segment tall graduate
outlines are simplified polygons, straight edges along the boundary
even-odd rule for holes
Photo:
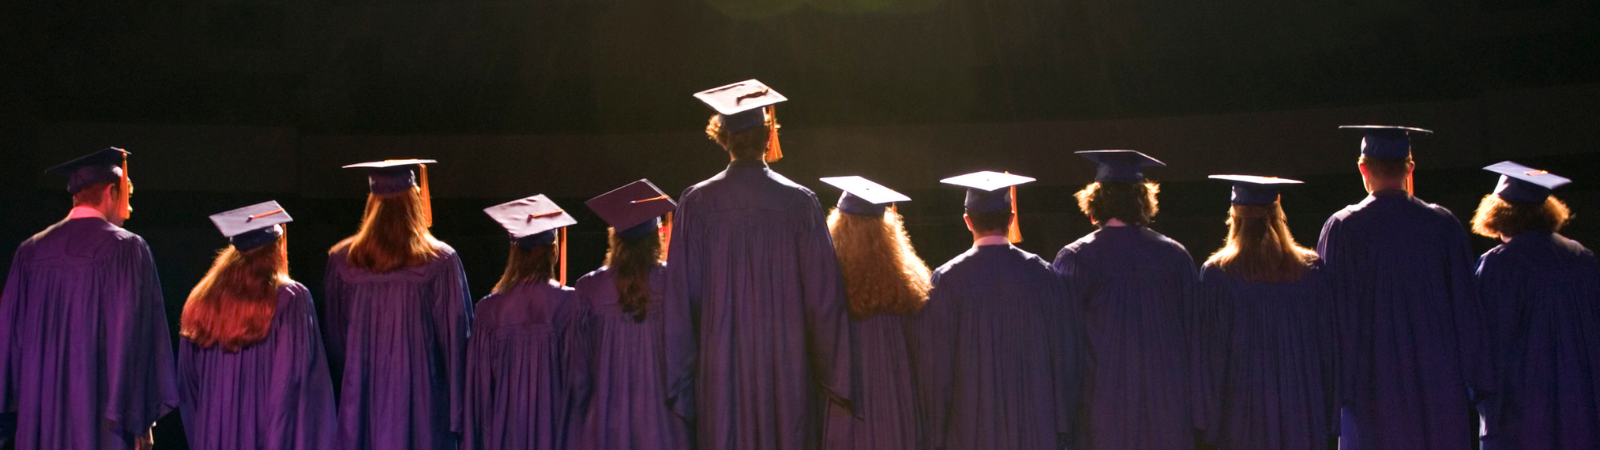
[[[588,450],[670,450],[690,448],[689,423],[672,411],[667,402],[669,389],[665,368],[666,347],[661,308],[666,287],[664,243],[666,239],[659,217],[676,209],[676,203],[647,180],[640,180],[589,200],[586,204],[610,225],[609,249],[604,266],[580,278],[576,284],[579,299],[591,313],[589,334],[594,389],[583,414],[583,433],[575,447]],[[693,345],[693,340],[687,339],[678,345]]]
[[[479,301],[467,358],[467,382],[463,447],[468,450],[556,450],[569,448],[570,429],[582,412],[575,400],[586,398],[587,368],[583,323],[587,315],[574,290],[557,277],[563,260],[564,229],[577,221],[544,195],[536,195],[484,209],[489,216],[508,231],[511,239],[507,266],[493,293]]]
[[[394,160],[345,166],[367,170],[370,192],[360,231],[331,248],[324,283],[327,348],[335,373],[342,373],[339,409],[339,449],[429,449],[454,448],[462,430],[462,395],[467,340],[472,320],[472,303],[460,260],[453,248],[433,237],[428,229],[431,222],[425,165],[433,160]]]
[[[1233,181],[1228,237],[1225,246],[1212,255],[1202,268],[1202,319],[1198,325],[1204,346],[1202,366],[1206,369],[1208,388],[1203,403],[1211,406],[1203,424],[1207,441],[1221,449],[1316,450],[1333,448],[1338,431],[1332,289],[1321,269],[1315,252],[1295,243],[1279,200],[1281,186],[1301,183],[1281,178],[1234,175],[1214,175],[1210,178]]]
[[[1082,358],[1087,356],[1080,345],[1082,329],[1078,316],[1065,302],[1061,282],[1042,258],[1010,245],[1016,218],[1011,186],[1033,181],[1027,177],[985,171],[949,178],[941,182],[966,187],[965,219],[975,241],[972,248],[933,271],[928,301],[917,316],[914,365],[924,432],[922,449],[1055,449],[1071,442],[1076,412]],[[873,414],[881,407],[873,403]]]
[[[1487,395],[1492,379],[1484,339],[1482,310],[1473,287],[1472,257],[1464,229],[1450,211],[1412,196],[1412,169],[1410,135],[1427,130],[1382,126],[1353,126],[1365,132],[1359,164],[1369,197],[1330,216],[1323,229],[1317,251],[1333,279],[1340,341],[1341,448],[1358,449],[1470,448],[1476,427],[1471,418],[1472,394]]]
[[[786,99],[759,81],[749,80],[695,94],[719,113],[712,116],[705,132],[732,156],[727,170],[684,190],[673,225],[674,241],[669,249],[668,292],[662,309],[668,350],[669,402],[679,414],[690,418],[698,410],[696,437],[701,450],[816,449],[827,402],[853,407],[858,395],[859,372],[855,364],[855,346],[841,277],[822,209],[813,192],[772,171],[766,164],[779,156],[773,105]],[[683,345],[691,336],[697,346]]]
[[[1565,203],[1551,195],[1551,189],[1570,183],[1569,179],[1507,161],[1485,168],[1501,175],[1497,189],[1482,200],[1472,221],[1474,233],[1504,241],[1479,259],[1477,269],[1479,288],[1488,318],[1488,339],[1499,373],[1501,392],[1479,404],[1487,429],[1481,446],[1486,450],[1517,449],[1572,449],[1600,447],[1600,302],[1600,267],[1592,251],[1558,233],[1571,215]]]
[[[85,450],[150,447],[152,424],[180,404],[160,284],[151,254],[143,238],[120,227],[132,212],[129,203],[132,186],[127,170],[127,151],[110,147],[53,168],[48,172],[66,177],[74,205],[68,217],[23,242],[17,250],[0,301],[0,444],[4,444],[9,430],[15,448]]]
[[[332,386],[311,295],[305,286],[289,278],[286,239],[283,225],[293,220],[277,202],[270,201],[210,216],[212,221],[230,242],[218,255],[208,273],[191,292],[183,310],[178,363],[184,425],[189,448],[200,450],[246,450],[263,449],[312,450],[333,448],[337,425]]]
[[[1079,207],[1099,229],[1060,249],[1052,268],[1065,279],[1070,307],[1082,311],[1093,362],[1087,385],[1088,423],[1084,445],[1099,449],[1172,449],[1192,446],[1199,405],[1191,400],[1199,379],[1192,359],[1199,356],[1194,328],[1197,275],[1192,258],[1182,245],[1148,228],[1157,212],[1158,184],[1146,181],[1142,169],[1164,165],[1151,157],[1132,150],[1078,151],[1080,155],[1099,164],[1095,181],[1076,194]]]
[[[821,180],[844,191],[827,221],[844,278],[849,306],[859,344],[863,403],[871,406],[871,413],[859,419],[843,408],[830,408],[827,426],[829,432],[826,448],[839,450],[902,449],[918,448],[919,423],[911,362],[911,320],[924,304],[930,286],[929,269],[913,250],[899,214],[887,207],[896,202],[910,201],[909,197],[859,176],[825,178]]]

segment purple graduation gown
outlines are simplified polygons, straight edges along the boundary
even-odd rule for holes
[[[1334,282],[1340,352],[1341,448],[1362,450],[1389,449],[1470,449],[1478,426],[1472,421],[1470,388],[1483,395],[1492,385],[1481,311],[1473,285],[1472,258],[1464,229],[1449,211],[1398,191],[1380,192],[1331,216],[1323,229],[1318,251]]]
[[[440,255],[424,265],[377,274],[347,265],[345,249],[330,254],[325,281],[328,357],[336,371],[343,367],[339,407],[339,448],[347,450],[454,449],[462,428],[462,393],[467,341],[474,310],[459,257],[452,248],[440,243]]]
[[[277,307],[266,339],[232,353],[219,346],[201,348],[188,339],[180,339],[179,360],[181,411],[189,448],[196,450],[320,450],[333,448],[337,427],[335,402],[313,302],[308,290],[297,282],[279,288]]]
[[[829,404],[824,447],[833,450],[918,449],[920,426],[913,372],[911,364],[912,318],[900,315],[879,314],[853,321],[858,342],[862,403],[872,406],[871,414],[859,418],[847,408],[836,404]]]
[[[1086,398],[1088,410],[1086,438],[1079,441],[1092,449],[1169,449],[1192,448],[1199,410],[1192,397],[1199,388],[1199,374],[1191,370],[1200,352],[1195,328],[1198,279],[1192,258],[1182,245],[1144,226],[1104,227],[1062,248],[1052,266],[1064,279],[1070,307],[1082,311],[1091,356]]]
[[[0,300],[0,408],[0,413],[15,418],[14,443],[18,449],[98,450],[132,448],[132,439],[179,404],[172,350],[159,281],[151,254],[143,238],[99,218],[85,218],[60,221],[24,242],[17,251]]]
[[[579,279],[576,288],[581,301],[592,311],[589,334],[592,363],[593,389],[583,423],[584,431],[577,448],[587,450],[686,450],[690,448],[689,424],[668,407],[668,382],[665,369],[666,344],[663,333],[663,315],[660,311],[666,279],[664,267],[659,267],[650,273],[651,292],[643,322],[636,321],[631,313],[624,312],[618,301],[614,272],[604,266]],[[679,345],[693,345],[692,341]]]
[[[700,450],[767,450],[814,449],[819,445],[824,404],[829,401],[852,406],[860,416],[855,350],[839,268],[821,207],[812,192],[765,167],[761,161],[735,161],[723,172],[686,190],[679,199],[668,266],[668,294],[663,308],[667,353],[668,400],[678,414],[695,419]]]
[[[1009,245],[983,245],[969,250],[933,271],[930,298],[916,318],[915,363],[919,403],[923,413],[924,443],[920,448],[960,450],[969,449],[1021,450],[1054,449],[1069,441],[1078,405],[1080,359],[1086,356],[1080,344],[1081,324],[1066,302],[1060,281],[1046,262],[1035,255]],[[874,403],[872,414],[882,407]]]
[[[578,301],[575,290],[547,281],[526,281],[508,291],[490,294],[478,303],[467,359],[467,385],[463,447],[468,450],[567,450],[570,431],[580,416],[581,399],[587,399],[587,353],[583,323],[587,318],[586,306]]]
[[[1203,424],[1207,441],[1221,449],[1295,450],[1327,450],[1332,438],[1338,435],[1338,417],[1332,289],[1318,264],[1297,281],[1286,283],[1249,282],[1232,276],[1209,264],[1202,269],[1203,319],[1199,326],[1205,346],[1205,364],[1209,390],[1205,404],[1212,405]]]
[[[1600,266],[1592,252],[1576,242],[1554,233],[1525,232],[1482,255],[1477,272],[1482,300],[1488,314],[1490,344],[1494,349],[1503,390],[1480,404],[1489,431],[1482,441],[1484,450],[1519,449],[1600,449]]]

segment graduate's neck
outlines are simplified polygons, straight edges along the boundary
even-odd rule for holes
[[[1102,228],[1109,227],[1125,227],[1132,226],[1128,224],[1115,218],[1113,218],[1099,224]]]
[[[1010,242],[1004,229],[999,232],[974,232],[974,246],[999,245],[1009,245]]]
[[[1403,177],[1393,178],[1385,178],[1371,177],[1364,174],[1363,178],[1365,188],[1369,194],[1374,194],[1389,191],[1395,191],[1404,192],[1408,195],[1413,195],[1413,188],[1412,177],[1409,175]]]
[[[95,218],[103,220],[107,220],[107,215],[99,208],[93,205],[77,205],[72,208],[69,213],[67,219]]]
[[[753,159],[749,158],[731,158],[729,167],[761,168],[766,168],[767,164],[762,158],[755,158]]]

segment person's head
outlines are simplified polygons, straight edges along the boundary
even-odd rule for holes
[[[851,316],[859,319],[878,314],[904,315],[918,312],[924,303],[931,284],[928,267],[916,254],[904,229],[901,216],[891,209],[880,215],[860,215],[842,212],[836,207],[830,214],[827,221],[844,279]],[[1005,235],[1007,223],[998,227],[1000,235]]]
[[[1410,155],[1400,159],[1361,156],[1358,163],[1368,193],[1386,190],[1401,190],[1412,192],[1412,177],[1414,169],[1414,162]]]
[[[737,131],[731,131],[729,127],[725,127],[723,116],[716,114],[711,115],[705,131],[708,137],[729,153],[731,159],[736,160],[765,161],[770,145],[770,139],[775,135],[775,131],[780,127],[772,115],[762,112],[763,118],[763,125]]]
[[[201,347],[221,346],[228,351],[236,351],[265,339],[269,331],[277,303],[277,292],[280,287],[290,282],[286,249],[286,234],[281,234],[271,243],[241,251],[231,245],[219,252],[211,268],[200,282],[191,292],[183,308],[180,324],[180,335]]]
[[[1157,195],[1159,191],[1159,184],[1152,182],[1096,182],[1090,184],[1075,194],[1079,208],[1096,226],[1102,226],[1113,218],[1129,226],[1147,226],[1152,223],[1158,211]]]
[[[657,227],[645,227],[653,231],[636,236],[613,229],[609,233],[609,249],[604,263],[613,274],[619,302],[624,312],[632,315],[636,321],[643,321],[649,309],[650,283],[650,272],[664,260],[664,255],[662,242],[663,238]]]
[[[1566,204],[1553,196],[1548,196],[1543,203],[1532,203],[1510,202],[1495,194],[1489,194],[1482,199],[1471,221],[1473,232],[1486,237],[1506,239],[1528,231],[1550,233],[1556,233],[1569,221],[1571,214]]]
[[[73,194],[72,201],[75,208],[82,207],[91,208],[99,212],[108,221],[117,226],[122,226],[132,209],[131,204],[132,183],[130,179],[125,190],[123,184],[119,181],[96,183],[83,188]]]
[[[493,292],[500,293],[508,292],[524,282],[547,282],[555,277],[559,252],[558,243],[552,241],[535,245],[520,244],[513,242],[510,246],[508,260],[505,269],[501,278],[493,288]]]
[[[133,189],[128,172],[127,160],[129,153],[121,148],[109,147],[88,154],[51,168],[47,172],[67,179],[67,192],[73,196],[73,208],[86,208],[94,210],[107,220],[120,227],[131,214],[131,207],[128,202]]]
[[[1011,224],[1015,219],[1015,214],[1009,210],[986,212],[965,212],[964,219],[969,230],[973,235],[975,239],[991,236],[1007,236]]]
[[[1278,202],[1263,205],[1235,205],[1231,207],[1228,221],[1229,233],[1224,245],[1208,259],[1207,264],[1214,266],[1231,276],[1253,282],[1283,283],[1296,281],[1303,277],[1310,265],[1318,259],[1315,252],[1298,245],[1291,234],[1283,210]]]
[[[351,266],[375,273],[383,273],[427,263],[438,255],[439,244],[429,230],[423,200],[419,189],[414,187],[397,192],[381,194],[369,194],[362,223],[358,232],[335,246],[332,252],[348,249],[346,260]]]

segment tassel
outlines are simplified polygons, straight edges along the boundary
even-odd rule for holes
[[[784,156],[779,143],[778,130],[779,126],[775,117],[775,107],[768,106],[768,114],[771,120],[769,136],[768,150],[766,154],[765,161],[769,163],[778,161]]]
[[[424,218],[426,226],[431,228],[433,221],[431,203],[431,193],[429,187],[427,171],[425,164],[419,164],[419,173],[420,194]]]
[[[567,230],[564,226],[558,232],[560,240],[559,257],[559,279],[561,286],[567,286]]]
[[[1011,210],[1014,215],[1007,234],[1008,241],[1014,244],[1022,242],[1022,238],[1019,225],[1020,221],[1020,216],[1018,215],[1016,186],[1011,186],[1009,192],[1011,199]]]
[[[119,196],[118,203],[119,213],[124,221],[131,218],[131,213],[130,200],[132,187],[130,182],[128,168],[127,153],[123,151],[122,171],[122,175],[119,181],[119,187],[121,192]]]
[[[669,253],[672,238],[673,224],[673,212],[669,211],[665,214],[665,222],[660,232],[662,239],[662,258],[665,259]]]

